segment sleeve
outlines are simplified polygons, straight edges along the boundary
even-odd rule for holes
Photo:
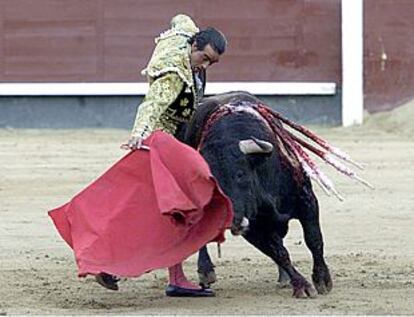
[[[150,85],[149,90],[143,101],[138,108],[134,126],[132,130],[131,136],[136,137],[147,138],[152,133],[157,122],[159,121],[160,117],[172,103],[176,100],[184,86],[185,85],[177,73],[169,73],[157,79]]]

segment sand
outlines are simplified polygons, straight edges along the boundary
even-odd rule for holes
[[[64,203],[98,176],[125,153],[118,146],[127,138],[128,130],[0,130],[0,310],[0,315],[29,314],[184,314],[188,315],[203,314],[216,315],[272,314],[414,314],[414,247],[413,236],[414,216],[414,126],[411,121],[414,116],[414,104],[409,104],[394,111],[368,117],[364,126],[349,128],[316,128],[317,132],[332,143],[347,151],[357,160],[366,164],[366,169],[359,174],[376,186],[375,190],[368,189],[332,171],[327,165],[323,169],[330,175],[345,198],[344,202],[328,197],[314,185],[320,202],[322,230],[324,234],[326,259],[330,267],[335,287],[330,294],[311,299],[293,299],[291,289],[277,286],[277,269],[272,262],[242,239],[228,235],[226,243],[222,245],[222,257],[218,259],[215,245],[209,245],[219,280],[215,285],[217,297],[205,299],[175,299],[164,296],[166,275],[164,270],[156,271],[138,278],[120,281],[120,292],[112,292],[97,285],[92,278],[77,279],[76,266],[71,251],[60,238],[45,211]],[[304,243],[299,223],[292,221],[285,243],[297,268],[310,279],[311,257]],[[196,280],[196,259],[192,256],[186,263],[185,268],[191,278]]]

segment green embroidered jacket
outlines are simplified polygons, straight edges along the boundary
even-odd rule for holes
[[[198,32],[198,29],[190,17],[181,14],[174,17],[171,22],[171,28],[162,34],[155,40],[156,44],[153,54],[146,68],[142,72],[148,79],[150,84],[148,92],[143,101],[139,106],[131,136],[145,138],[149,136],[154,130],[159,129],[174,135],[179,125],[190,120],[204,86],[192,71],[190,62],[191,46],[188,40]]]

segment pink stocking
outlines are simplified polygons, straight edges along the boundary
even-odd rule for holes
[[[188,289],[201,289],[199,286],[187,280],[187,279],[183,271],[182,263],[178,263],[178,264],[168,268],[169,274],[169,284],[172,285],[177,286]]]

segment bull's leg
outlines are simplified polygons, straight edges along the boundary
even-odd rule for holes
[[[198,260],[198,269],[199,281],[201,286],[207,288],[216,281],[216,276],[214,268],[214,264],[213,264],[209,255],[208,252],[207,246],[203,246],[199,251]]]
[[[290,278],[287,272],[282,268],[278,265],[278,273],[279,271],[278,283],[283,287],[288,286],[290,283]]]
[[[283,238],[287,234],[288,230],[288,223],[291,217],[289,214],[280,214],[276,207],[276,203],[274,197],[269,194],[267,195],[262,193],[262,198],[260,208],[263,213],[267,215],[265,221],[271,223],[271,227],[263,226],[263,220],[260,222],[256,222],[256,227],[260,226],[264,228],[265,231],[271,228],[276,228],[278,235]],[[285,287],[290,285],[290,278],[287,272],[283,268],[278,265],[278,271],[279,273],[278,282],[280,286]],[[277,222],[277,225],[273,224]]]
[[[317,200],[313,193],[308,194],[305,200],[301,205],[303,208],[298,214],[299,220],[303,229],[305,241],[313,256],[313,269],[312,280],[319,294],[327,294],[332,288],[332,281],[328,267],[324,259],[324,245],[319,220],[319,208]]]
[[[251,228],[244,236],[245,239],[265,254],[274,260],[276,264],[284,270],[290,278],[290,282],[293,288],[293,296],[297,298],[315,297],[317,293],[313,287],[293,266],[290,260],[289,254],[287,250],[283,245],[283,241],[276,233],[259,230],[255,230],[255,228]]]

